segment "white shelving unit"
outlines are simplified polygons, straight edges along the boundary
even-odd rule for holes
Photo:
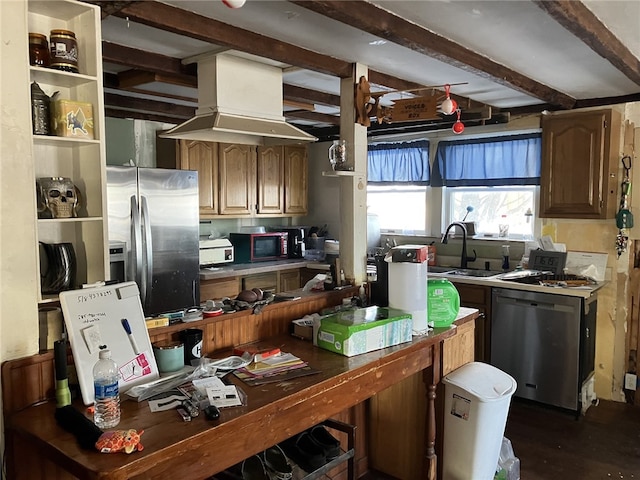
[[[77,218],[53,219],[36,219],[38,242],[50,243],[71,242],[74,246],[77,262],[76,285],[109,279],[106,197],[106,159],[102,70],[100,7],[70,0],[28,1],[28,30],[48,36],[52,29],[63,29],[75,32],[78,48],[78,66],[79,74],[41,67],[30,67],[30,82],[37,82],[44,92],[50,96],[59,91],[59,98],[92,104],[94,139],[32,135],[32,149],[35,175],[33,186],[36,196],[35,183],[37,178],[58,176],[70,178],[80,192],[81,203]],[[39,293],[39,304],[57,300],[57,295],[45,296]]]

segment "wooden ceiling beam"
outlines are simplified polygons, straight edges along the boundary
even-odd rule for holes
[[[197,88],[197,77],[185,75],[166,74],[139,70],[130,70],[118,73],[119,85],[123,88],[131,88],[146,84],[158,82],[192,88]]]
[[[166,102],[162,102],[106,92],[104,96],[105,105],[109,108],[113,108],[125,110],[136,110],[167,115],[187,119],[195,116],[195,107],[184,106]]]
[[[532,0],[537,5],[565,28],[586,44],[595,52],[604,58],[636,84],[640,85],[640,60],[609,30],[582,1],[564,1]]]
[[[319,123],[323,123],[331,125],[340,125],[340,116],[316,112],[312,112],[304,110],[296,110],[284,112],[284,116],[288,119],[291,118],[307,120],[312,121]]]
[[[283,84],[283,94],[285,99],[295,101],[316,103],[329,106],[340,106],[340,96],[338,95],[322,92],[288,84]]]
[[[519,91],[549,103],[569,109],[573,107],[575,99],[559,91],[553,89],[452,41],[421,26],[400,17],[367,1],[360,0],[342,1],[326,1],[288,0],[292,3],[381,38],[425,55],[499,84]]]
[[[238,28],[198,14],[166,4],[155,1],[145,1],[138,3],[131,4],[118,11],[117,16],[127,18],[131,21],[217,45],[235,49],[288,64],[343,78],[351,76],[351,63],[334,58],[246,30]]]
[[[115,108],[105,107],[105,116],[108,117],[126,119],[132,119],[150,121],[173,124],[177,124],[181,123],[186,119],[180,118],[137,111],[122,110]]]
[[[102,41],[102,58],[103,62],[124,66],[129,66],[139,70],[149,71],[174,75],[197,76],[197,65],[183,65],[180,59],[150,52],[105,41]]]

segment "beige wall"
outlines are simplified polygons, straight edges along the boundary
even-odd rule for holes
[[[37,297],[38,286],[35,274],[37,253],[34,217],[36,211],[34,189],[35,174],[32,166],[31,155],[30,95],[29,90],[28,53],[26,46],[27,27],[26,10],[22,1],[4,0],[0,2],[0,55],[2,62],[0,69],[0,118],[2,123],[0,131],[0,231],[0,345],[0,362],[36,353],[38,349],[38,330],[37,307],[33,300]],[[4,435],[2,435],[0,449],[4,452]],[[2,419],[0,415],[0,428],[4,431]]]

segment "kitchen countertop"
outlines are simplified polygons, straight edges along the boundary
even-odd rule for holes
[[[568,296],[574,296],[584,298],[590,298],[596,291],[604,286],[606,282],[601,282],[596,285],[581,287],[555,287],[538,285],[526,284],[500,279],[500,275],[489,277],[476,277],[443,273],[428,272],[429,278],[445,278],[451,282],[471,284],[486,286],[494,288],[501,288],[553,294]],[[452,267],[453,271],[457,267]]]
[[[216,267],[204,267],[200,269],[200,281],[229,278],[246,275],[308,267],[309,268],[317,268],[321,270],[325,264],[328,271],[330,265],[317,262],[313,262],[303,259],[288,259],[284,260],[262,262],[239,264],[229,264]]]

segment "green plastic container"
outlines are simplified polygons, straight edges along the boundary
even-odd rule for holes
[[[428,323],[436,327],[448,327],[456,318],[460,308],[460,299],[458,291],[455,287],[449,280],[439,278],[437,279],[428,279],[427,292],[427,309]]]

